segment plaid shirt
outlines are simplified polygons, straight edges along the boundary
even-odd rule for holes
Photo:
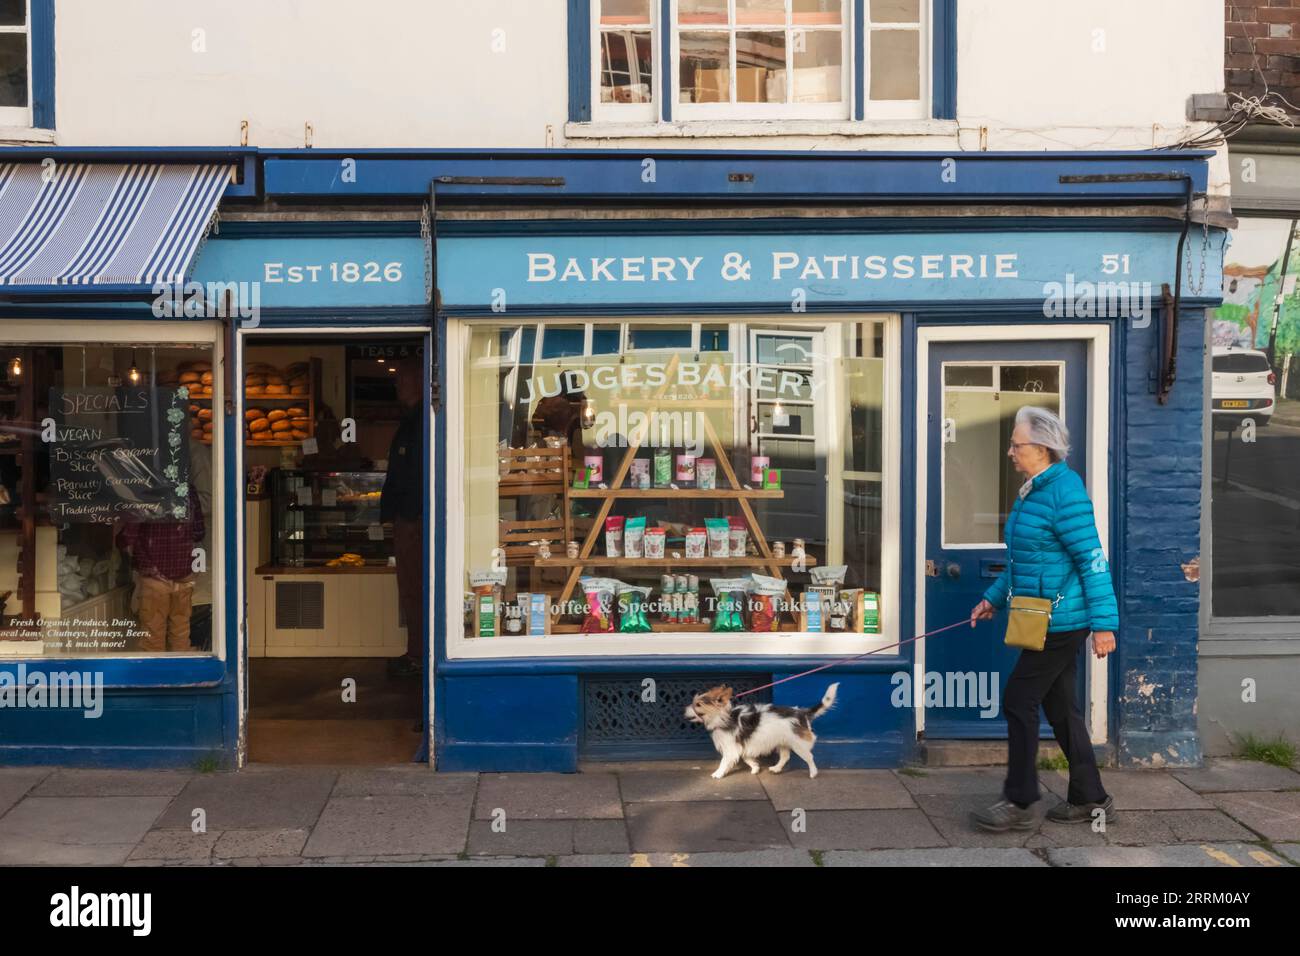
[[[143,522],[130,522],[121,529],[117,537],[117,544],[120,549],[130,552],[135,570],[144,576],[176,581],[183,579],[192,573],[193,547],[204,539],[205,525],[199,500],[192,484],[189,491],[187,518],[179,521]]]

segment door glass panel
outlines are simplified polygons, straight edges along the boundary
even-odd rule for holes
[[[1035,405],[1060,414],[1061,402],[1060,386],[1062,366],[1058,364],[1020,365],[990,363],[983,365],[944,366],[943,402],[943,546],[1000,546],[1002,529],[1023,479],[1014,469],[1007,453],[1016,414],[1021,407]],[[1001,388],[981,387],[971,383],[997,381]]]

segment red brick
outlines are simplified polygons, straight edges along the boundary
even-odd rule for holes
[[[1263,41],[1263,39],[1252,40],[1244,37],[1227,38],[1225,50],[1232,54],[1240,54],[1249,55],[1257,50],[1257,45]]]
[[[1270,55],[1265,58],[1261,58],[1263,62],[1262,64],[1266,69],[1284,71],[1289,71],[1300,70],[1300,55]]]
[[[1300,54],[1300,36],[1290,38],[1262,38],[1254,41],[1256,50],[1260,54]],[[1235,38],[1232,43],[1245,42]]]
[[[1268,35],[1268,24],[1227,22],[1225,26],[1225,34],[1230,37],[1263,37]]]
[[[1247,54],[1231,54],[1225,57],[1225,67],[1228,69],[1253,71],[1255,68],[1255,58]]]
[[[1300,23],[1300,14],[1295,7],[1275,7],[1262,7],[1257,9],[1255,20],[1261,23]]]

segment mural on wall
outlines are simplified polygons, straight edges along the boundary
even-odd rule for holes
[[[1296,229],[1297,221],[1288,219],[1241,219],[1224,254],[1223,286],[1223,304],[1213,311],[1213,345],[1263,349],[1268,348],[1277,296],[1281,293],[1282,299],[1277,315],[1276,354],[1279,364],[1285,364],[1285,357],[1300,351],[1300,295],[1296,284],[1300,272],[1300,241],[1291,242],[1289,261],[1285,262],[1288,235]]]

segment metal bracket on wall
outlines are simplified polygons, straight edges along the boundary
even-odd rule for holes
[[[1169,294],[1168,284],[1162,284],[1162,299],[1161,352],[1157,377],[1156,398],[1161,405],[1166,404],[1176,378],[1176,361],[1178,341],[1178,319],[1181,300],[1181,280],[1184,249],[1190,227],[1194,194],[1191,176],[1184,173],[1135,173],[1110,175],[1063,175],[1058,178],[1061,184],[1102,183],[1127,183],[1161,181],[1178,181],[1184,183],[1184,207],[1183,226],[1177,244],[1173,295]],[[1205,223],[1208,250],[1208,218]],[[1202,269],[1204,268],[1204,255],[1207,250],[1203,250]],[[1207,196],[1206,217],[1209,212]]]

